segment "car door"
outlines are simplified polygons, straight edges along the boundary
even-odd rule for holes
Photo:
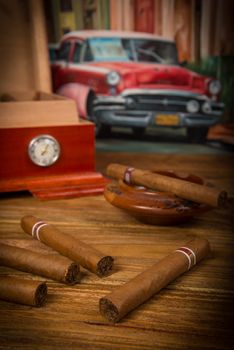
[[[87,80],[90,74],[86,70],[83,65],[82,58],[84,56],[84,52],[85,46],[84,46],[82,41],[77,40],[73,42],[70,58],[68,65],[69,72],[67,73],[66,78],[66,83],[75,82],[81,84],[87,85]]]

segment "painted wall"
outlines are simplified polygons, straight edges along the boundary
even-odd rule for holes
[[[234,22],[231,14],[234,13],[234,0],[110,0],[110,28],[116,30],[142,30],[147,31],[172,39],[176,40],[179,51],[179,60],[197,61],[202,58],[212,55],[227,55],[234,54],[234,42],[231,35],[234,31]],[[152,9],[150,17],[148,9]]]
[[[198,61],[202,58],[212,55],[234,55],[234,42],[231,35],[234,31],[234,22],[231,15],[234,11],[234,0],[45,0],[48,14],[53,20],[53,30],[50,30],[50,36],[54,37],[54,41],[58,41],[66,30],[83,29],[102,29],[125,30],[131,30],[151,32],[172,39],[176,40],[179,52],[179,60]],[[48,3],[50,3],[51,10],[48,12]],[[70,7],[62,6],[67,3]],[[52,26],[48,22],[47,26]]]
[[[46,17],[52,19],[52,23],[47,23],[48,31],[50,34],[49,36],[50,42],[58,42],[63,34],[68,31],[87,29],[110,29],[110,24],[109,1],[110,0],[44,0],[45,5]],[[64,6],[62,5],[67,3],[71,6]],[[50,28],[53,27],[53,30]]]

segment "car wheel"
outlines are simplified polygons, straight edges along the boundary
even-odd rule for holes
[[[144,135],[145,131],[145,128],[143,127],[133,127],[132,130],[135,137],[140,138]]]
[[[208,128],[206,127],[188,127],[187,129],[187,133],[188,141],[191,143],[205,143],[206,141],[207,134],[208,132]]]

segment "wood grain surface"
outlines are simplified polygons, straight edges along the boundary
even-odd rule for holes
[[[58,254],[24,233],[20,227],[20,218],[24,215],[35,215],[53,224],[65,233],[70,234],[97,248],[106,254],[110,254],[115,257],[116,265],[114,273],[110,276],[101,279],[85,270],[80,284],[67,286],[48,279],[48,297],[46,305],[40,308],[36,308],[0,301],[0,349],[105,349],[233,349],[233,317],[232,313],[234,260],[233,215],[230,207],[225,210],[215,209],[183,225],[170,227],[147,225],[143,224],[106,202],[103,195],[65,200],[42,202],[25,193],[1,195],[0,204],[1,221],[0,232],[0,241],[47,254]],[[129,314],[116,325],[110,325],[100,314],[98,308],[98,300],[119,285],[124,283],[175,249],[194,237],[207,238],[211,244],[212,252],[211,256],[170,284],[147,302]],[[170,169],[181,172],[192,173],[205,177],[209,181],[233,194],[233,156],[181,156],[177,155],[100,153],[96,155],[97,170],[104,173],[107,164],[114,162],[150,169]],[[17,276],[44,281],[41,277],[20,272],[0,266],[0,274]]]

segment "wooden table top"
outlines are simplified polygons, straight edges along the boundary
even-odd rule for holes
[[[233,321],[231,303],[233,299],[234,243],[231,209],[225,210],[215,209],[185,224],[172,227],[145,225],[109,204],[102,195],[63,200],[42,202],[26,194],[9,194],[1,197],[0,204],[1,223],[0,230],[0,241],[48,254],[55,254],[52,250],[25,234],[20,227],[20,218],[24,215],[35,215],[54,225],[61,230],[90,244],[102,251],[115,257],[116,265],[113,275],[101,279],[85,270],[81,283],[74,286],[64,285],[48,279],[48,298],[44,307],[37,308],[0,301],[0,349],[94,349],[229,349],[233,348]],[[194,237],[208,238],[212,249],[212,255],[188,272],[181,276],[145,303],[130,313],[116,325],[110,325],[99,313],[98,302],[101,297],[107,294],[117,286],[124,283]],[[187,156],[148,154],[110,153],[99,153],[96,158],[97,170],[104,172],[107,164],[117,162],[142,168],[157,169],[171,169],[201,175],[218,186],[225,188],[232,194],[234,180],[232,168],[233,156]],[[0,273],[4,275],[23,276],[28,279],[45,280],[42,278],[0,266]]]

